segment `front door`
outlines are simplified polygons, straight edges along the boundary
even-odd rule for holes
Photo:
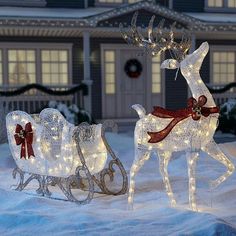
[[[120,68],[117,72],[117,77],[120,81],[120,90],[117,91],[117,94],[120,99],[120,112],[119,117],[134,118],[138,116],[131,107],[134,104],[140,104],[145,107],[147,106],[147,91],[148,87],[147,68],[147,55],[141,55],[142,51],[131,49],[128,50],[123,48],[120,52]]]
[[[142,52],[144,51],[125,45],[103,45],[102,48],[103,81],[102,79],[103,95],[102,106],[103,114],[103,118],[132,119],[137,119],[137,113],[131,108],[133,104],[141,104],[149,113],[151,110],[153,105],[162,105],[162,89],[160,67],[158,60],[154,60],[149,56]],[[159,85],[160,89],[157,89]]]

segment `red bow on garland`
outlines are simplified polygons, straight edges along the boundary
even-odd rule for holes
[[[188,103],[187,108],[182,109],[175,111],[168,110],[161,107],[154,107],[154,111],[152,112],[152,116],[153,115],[160,118],[173,118],[173,119],[167,126],[167,127],[162,130],[158,132],[147,132],[150,137],[149,143],[156,143],[161,141],[167,136],[177,123],[178,123],[182,120],[187,118],[192,115],[192,119],[196,121],[200,119],[201,117],[202,116],[207,117],[211,114],[215,113],[219,113],[219,108],[217,107],[204,107],[204,106],[207,102],[207,97],[203,95],[198,98],[198,102],[195,98],[192,97],[188,99]]]
[[[30,122],[25,125],[25,130],[21,125],[17,124],[16,126],[15,133],[14,137],[17,145],[21,145],[21,154],[20,158],[22,159],[22,158],[26,159],[26,148],[27,150],[27,154],[29,159],[31,155],[35,157],[34,152],[32,147],[33,139],[33,132],[31,123]]]

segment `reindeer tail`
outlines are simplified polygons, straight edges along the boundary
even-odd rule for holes
[[[139,117],[140,118],[141,118],[145,117],[146,113],[145,109],[141,106],[143,105],[137,104],[133,105],[132,104],[132,108],[138,113]]]

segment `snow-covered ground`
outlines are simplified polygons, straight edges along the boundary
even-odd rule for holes
[[[0,146],[0,235],[36,235],[140,235],[197,235],[201,236],[206,235],[236,235],[236,173],[214,191],[210,191],[208,185],[208,181],[216,178],[222,174],[226,170],[223,166],[205,154],[201,154],[197,167],[197,198],[201,212],[197,213],[188,210],[188,189],[187,166],[185,156],[180,153],[174,155],[169,166],[169,173],[175,195],[179,204],[177,208],[173,208],[169,207],[167,198],[165,193],[160,174],[158,170],[158,164],[156,156],[153,156],[144,166],[137,176],[134,211],[127,211],[127,195],[115,196],[96,195],[94,200],[90,204],[83,206],[78,206],[73,203],[41,197],[35,194],[32,190],[38,188],[36,183],[31,184],[29,189],[19,192],[13,190],[16,180],[13,179],[11,173],[15,165],[10,154],[7,143]],[[109,134],[108,137],[109,142],[122,161],[128,172],[133,159],[133,138],[129,135],[124,133],[122,134]],[[236,142],[221,144],[222,150],[226,152],[236,165]]]

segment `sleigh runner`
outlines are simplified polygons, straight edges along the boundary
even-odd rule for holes
[[[126,193],[128,181],[126,173],[122,164],[110,147],[105,137],[105,130],[110,127],[114,129],[117,126],[111,121],[107,121],[103,124],[94,125],[82,124],[77,127],[67,122],[60,112],[54,109],[48,108],[42,111],[39,115],[30,115],[22,111],[15,111],[8,114],[6,120],[9,144],[11,152],[17,166],[12,173],[15,179],[18,173],[20,180],[16,190],[22,191],[32,180],[37,180],[39,184],[39,188],[35,191],[39,194],[49,196],[52,194],[49,190],[49,186],[58,186],[69,201],[75,202],[78,204],[84,204],[89,203],[92,199],[95,191],[101,193],[117,195]],[[118,189],[109,189],[114,182],[116,172],[115,165],[119,170],[122,181]],[[82,200],[71,190],[78,188],[86,193]],[[108,157],[110,153],[112,160],[108,163]]]

